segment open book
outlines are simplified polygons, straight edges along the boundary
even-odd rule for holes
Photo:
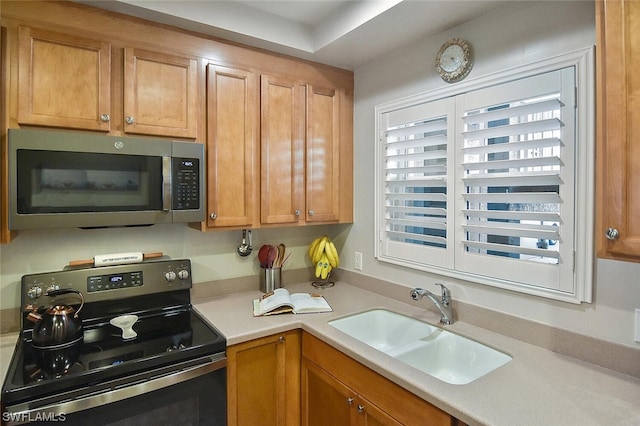
[[[291,312],[297,314],[303,313],[326,312],[330,312],[333,310],[324,297],[318,294],[302,293],[298,293],[290,294],[284,287],[273,291],[262,296],[262,298],[253,300],[253,316],[264,316]]]

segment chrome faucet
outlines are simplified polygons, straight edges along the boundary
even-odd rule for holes
[[[435,283],[442,287],[442,296],[440,301],[434,294],[421,288],[414,288],[410,293],[411,298],[417,301],[426,296],[428,298],[434,303],[442,315],[440,322],[443,324],[448,325],[453,324],[453,316],[451,304],[451,294],[448,288],[440,283]]]

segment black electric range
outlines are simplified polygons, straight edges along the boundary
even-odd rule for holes
[[[22,278],[21,293],[23,315],[21,335],[13,355],[2,390],[2,408],[3,422],[17,424],[41,419],[45,416],[63,416],[66,422],[70,412],[90,410],[105,401],[126,400],[141,393],[155,391],[161,387],[153,383],[170,384],[186,381],[206,365],[211,367],[204,371],[220,370],[226,366],[226,339],[215,327],[208,323],[191,307],[189,290],[192,285],[190,260],[161,260],[152,262],[81,269],[26,275]],[[54,300],[46,294],[49,290],[68,288],[80,291],[84,297],[84,305],[79,313],[82,320],[84,337],[78,359],[61,373],[50,373],[42,366],[37,351],[30,343],[34,323],[26,318],[29,312],[53,304]],[[124,339],[122,329],[110,324],[112,319],[123,315],[136,315],[139,319],[131,326],[138,336]],[[64,297],[78,309],[76,296],[55,296],[55,304],[64,303]],[[225,384],[218,380],[217,387],[224,388]],[[202,424],[213,424],[210,418]]]

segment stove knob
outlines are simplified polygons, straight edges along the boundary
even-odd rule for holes
[[[47,288],[47,293],[52,291],[59,290],[60,288],[60,286],[56,284],[53,284],[48,287]]]
[[[174,271],[170,271],[165,273],[165,279],[169,282],[171,282],[175,280],[176,278],[176,274]]]
[[[42,289],[43,288],[34,286],[34,287],[29,288],[27,291],[27,296],[32,299],[34,299],[40,297],[42,294]]]
[[[180,280],[185,280],[189,278],[189,271],[185,269],[178,271],[178,276]]]

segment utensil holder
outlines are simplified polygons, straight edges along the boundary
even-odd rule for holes
[[[281,288],[281,268],[262,268],[260,275],[260,290],[264,293],[268,293],[273,291],[276,289]]]

